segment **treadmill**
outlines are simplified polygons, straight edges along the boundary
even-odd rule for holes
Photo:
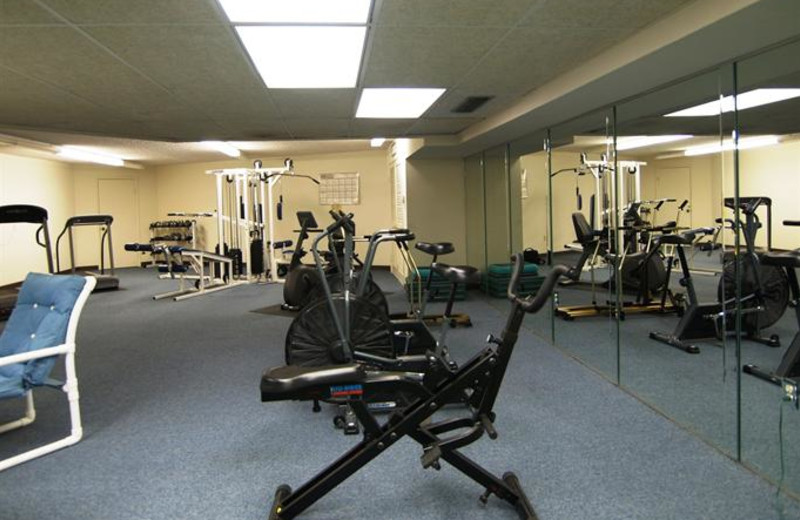
[[[86,276],[93,276],[96,280],[96,285],[93,292],[115,290],[119,289],[119,279],[115,277],[111,228],[114,218],[110,215],[83,215],[69,218],[66,222],[64,228],[57,238],[56,245],[56,268],[61,273],[60,262],[60,241],[66,233],[68,237],[71,268],[71,273]],[[103,228],[100,245],[100,271],[77,270],[75,264],[73,227],[98,226]],[[110,274],[106,274],[105,263],[105,247],[107,243],[108,259],[109,257]]]
[[[0,207],[0,224],[28,223],[33,224],[39,224],[35,237],[37,244],[45,249],[47,258],[49,272],[53,274],[53,266],[52,251],[48,227],[48,211],[42,207],[31,205],[7,205]],[[18,292],[18,286],[0,289],[0,320],[6,320],[17,303]]]

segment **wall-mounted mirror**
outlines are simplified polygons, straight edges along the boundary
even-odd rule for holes
[[[627,184],[638,184],[638,189],[623,199],[625,207],[621,231],[627,257],[625,263],[625,319],[620,322],[620,383],[643,399],[735,457],[737,448],[736,367],[736,343],[731,336],[734,320],[723,310],[734,308],[735,302],[723,303],[734,296],[733,264],[728,243],[733,234],[724,228],[735,227],[733,209],[723,204],[726,197],[733,195],[732,157],[722,152],[722,144],[728,141],[733,130],[733,117],[713,106],[720,97],[733,94],[733,67],[724,67],[617,105],[616,144],[618,169],[632,172]]]
[[[737,66],[737,89],[736,106],[738,110],[739,140],[738,165],[743,218],[747,218],[751,206],[760,206],[750,219],[758,227],[752,264],[757,266],[758,277],[752,276],[751,262],[742,259],[742,298],[755,291],[762,292],[761,300],[745,306],[749,311],[758,304],[765,311],[743,314],[743,328],[760,326],[764,336],[776,338],[781,345],[772,348],[746,340],[741,341],[741,357],[744,367],[741,384],[742,414],[742,457],[745,462],[796,493],[800,492],[800,412],[792,398],[800,378],[800,308],[788,306],[790,300],[797,298],[796,268],[800,266],[800,255],[791,251],[800,248],[800,206],[797,195],[800,173],[800,43],[793,43],[740,62]],[[750,249],[743,243],[743,253],[746,257]]]
[[[615,272],[613,258],[616,251],[615,227],[617,222],[618,178],[614,170],[612,125],[613,115],[611,110],[602,110],[552,128],[546,141],[546,174],[543,179],[548,183],[547,212],[547,247],[553,263],[568,265],[573,269],[557,288],[555,300],[554,335],[555,343],[614,381],[618,378]],[[527,161],[541,167],[540,159],[534,156]]]

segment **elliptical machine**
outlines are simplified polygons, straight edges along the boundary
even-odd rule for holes
[[[304,242],[309,236],[309,232],[318,231],[318,225],[311,211],[298,211],[297,216],[300,227],[295,248],[292,255],[284,281],[283,294],[284,302],[280,307],[285,310],[294,311],[299,310],[307,304],[316,280],[317,273],[314,266],[302,264],[302,258],[307,254],[303,247]]]
[[[650,332],[650,338],[692,354],[700,353],[700,348],[686,340],[721,338],[725,334],[735,331],[735,320],[725,319],[736,314],[736,298],[729,296],[735,293],[736,274],[738,269],[742,281],[741,298],[738,303],[742,310],[742,326],[746,339],[774,347],[780,346],[779,336],[773,334],[769,338],[761,335],[762,330],[774,324],[782,315],[789,301],[787,276],[778,266],[761,264],[755,245],[756,234],[761,224],[756,212],[759,206],[772,202],[764,197],[739,197],[740,209],[745,216],[745,223],[731,219],[734,233],[741,232],[745,240],[745,252],[740,255],[729,256],[725,263],[718,291],[718,302],[700,303],[696,293],[684,247],[692,245],[698,237],[715,233],[714,228],[699,228],[661,237],[662,244],[674,245],[678,255],[682,273],[680,284],[686,288],[688,304],[680,321],[672,333]],[[735,208],[734,199],[725,198],[725,206]],[[667,270],[672,268],[671,262]]]

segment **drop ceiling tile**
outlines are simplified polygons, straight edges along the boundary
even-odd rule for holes
[[[0,0],[0,26],[24,24],[60,24],[63,23],[45,9],[28,0]]]
[[[358,138],[370,138],[378,136],[387,138],[404,136],[409,129],[413,126],[416,120],[410,119],[353,119],[350,129],[351,137]]]
[[[214,120],[223,128],[222,133],[218,136],[219,140],[238,140],[287,139],[291,138],[283,121],[279,119],[261,118],[223,118]]]
[[[286,118],[285,123],[293,138],[297,139],[312,138],[344,138],[348,137],[350,119],[331,118],[327,119],[322,118],[314,119],[305,118],[301,119],[290,119]]]
[[[440,27],[453,26],[482,26],[486,27],[505,26],[513,26],[533,4],[530,0],[494,0],[490,2],[485,0],[389,0],[381,3],[379,12],[372,22],[378,25],[397,26],[436,26]]]
[[[73,121],[80,122],[85,119],[93,120],[105,115],[105,111],[100,107],[52,86],[26,78],[6,69],[0,68],[0,124],[40,125],[49,122],[66,122]]]
[[[411,126],[406,135],[411,136],[440,135],[449,135],[456,134],[479,121],[479,118],[426,118],[417,121]]]
[[[146,121],[144,125],[147,131],[147,138],[159,140],[188,141],[215,140],[223,131],[222,127],[215,122],[207,120],[174,119],[157,122]]]
[[[196,27],[168,26],[149,26],[145,27],[90,27],[86,29],[92,36],[126,62],[171,91],[178,98],[195,109],[212,117],[245,117],[257,114],[262,117],[274,117],[277,113],[265,86],[249,63],[237,39],[228,27],[206,27],[199,31]]]
[[[137,117],[149,117],[170,109],[173,113],[189,112],[188,107],[182,107],[169,93],[146,79],[117,60],[71,28],[49,27],[34,27],[26,28],[8,27],[0,35],[0,64],[24,74],[56,86],[103,107],[112,115],[116,114]]]
[[[460,89],[470,91],[488,91],[499,87],[508,92],[514,92],[521,95],[549,81],[584,62],[625,38],[623,31],[608,31],[604,29],[584,29],[580,31],[565,31],[555,28],[530,27],[516,29],[482,61],[478,67],[470,72],[459,84]]]
[[[523,20],[521,25],[530,26],[556,28],[594,29],[626,28],[633,29],[640,28],[653,22],[659,18],[691,1],[692,0],[593,0],[588,2],[584,0],[538,0]]]
[[[371,51],[367,55],[363,83],[364,87],[450,87],[461,77],[499,41],[505,31],[501,29],[463,28],[418,28],[378,27],[374,29]]]
[[[354,89],[271,89],[270,94],[280,113],[287,117],[298,118],[345,118],[354,117],[355,105],[358,91]]]
[[[227,21],[209,0],[48,0],[41,0],[47,5],[73,23],[78,24],[118,23],[135,24],[147,23],[174,24],[222,23]]]

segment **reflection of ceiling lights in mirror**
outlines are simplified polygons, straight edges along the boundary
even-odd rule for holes
[[[230,21],[234,23],[319,23],[342,24],[349,23],[366,24],[369,14],[371,0],[298,0],[270,1],[238,0],[219,0],[222,7]]]
[[[390,119],[395,118],[399,119],[418,118],[446,91],[441,88],[365,88],[362,92],[356,115],[357,118],[383,118]]]
[[[241,156],[241,151],[237,148],[225,142],[219,141],[202,141],[201,143],[209,148],[222,153],[231,157],[237,158]]]
[[[243,44],[267,87],[272,88],[355,88],[362,56],[366,31],[365,26],[241,26],[236,28]]]
[[[692,135],[684,134],[680,134],[678,135],[637,136],[631,136],[617,137],[617,144],[616,148],[618,151],[622,151],[645,147],[660,144],[668,143],[688,139],[693,137]]]
[[[66,158],[85,162],[89,162],[112,166],[116,166],[120,167],[125,165],[124,160],[118,157],[109,155],[101,154],[83,149],[70,146],[62,146],[58,148],[57,155]]]
[[[725,140],[724,142],[715,144],[690,147],[684,151],[684,156],[694,156],[718,153],[724,151],[729,151],[734,149],[734,142],[731,140]],[[767,135],[765,136],[758,136],[743,138],[739,139],[738,146],[739,150],[755,148],[779,144],[779,137],[774,135]]]
[[[724,113],[733,111],[735,107],[739,110],[743,110],[790,99],[800,97],[800,88],[764,88],[750,91],[737,95],[734,104],[734,96],[726,96],[717,100],[667,114],[663,117],[693,117],[714,116]]]

